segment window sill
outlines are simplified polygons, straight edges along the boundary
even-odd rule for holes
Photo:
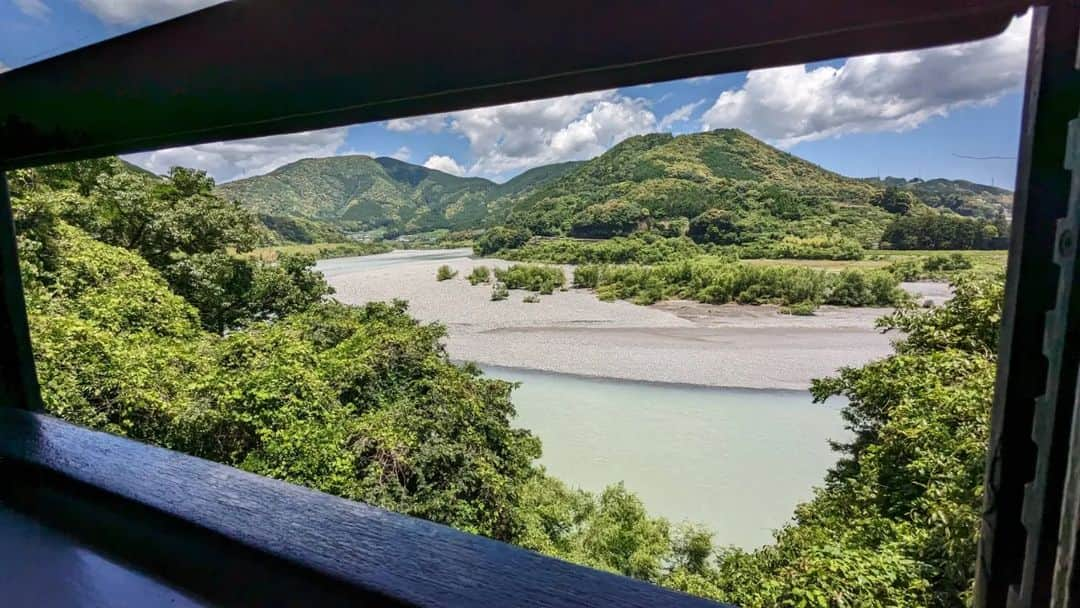
[[[717,606],[711,602],[624,577],[582,567],[440,525],[237,470],[227,466],[80,427],[46,415],[12,408],[0,408],[0,462],[6,482],[0,489],[0,500],[146,571],[220,604],[307,604],[367,603],[427,606]]]

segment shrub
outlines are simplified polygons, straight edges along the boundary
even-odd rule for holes
[[[540,299],[539,295],[533,294],[529,294],[522,299],[523,303],[539,303]]]
[[[784,306],[779,309],[782,314],[788,314],[798,316],[812,316],[818,306],[813,302],[807,301],[792,304],[788,306]]]
[[[467,280],[474,286],[483,283],[489,282],[491,277],[491,273],[488,267],[484,266],[477,266],[472,269],[471,273],[467,276]]]
[[[947,254],[933,254],[923,260],[905,259],[891,263],[885,269],[901,281],[911,281],[930,278],[941,278],[947,274],[971,269],[973,264],[970,258],[958,252]]]
[[[885,270],[890,273],[900,281],[913,281],[919,279],[922,275],[922,267],[916,260],[910,259],[904,259],[892,263],[885,267]]]
[[[573,278],[573,286],[579,288],[597,288],[600,274],[600,266],[594,265],[583,265],[575,268]]]
[[[438,268],[436,275],[436,279],[439,281],[443,281],[451,279],[458,275],[457,271],[452,270],[448,265],[443,265]]]
[[[759,243],[738,247],[739,255],[744,258],[795,259],[862,260],[865,254],[863,247],[857,240],[834,235],[830,236],[801,237],[787,236],[778,242]]]
[[[581,266],[575,273],[575,286],[595,288],[600,299],[626,299],[642,304],[649,304],[663,299],[680,298],[715,304],[734,302],[750,304],[774,303],[788,306],[807,303],[852,306],[883,306],[897,304],[906,300],[906,294],[899,288],[897,279],[889,272],[853,270],[837,273],[801,267],[761,266],[736,263],[718,257],[700,257],[695,259],[652,266],[627,265],[607,266]]]
[[[496,282],[493,286],[491,297],[491,301],[499,301],[506,300],[509,295],[509,291],[506,285],[501,282]]]
[[[554,289],[564,286],[566,280],[562,269],[556,267],[527,264],[515,264],[506,269],[498,269],[494,270],[496,279],[501,282],[509,289],[523,289],[548,294],[554,293]]]
[[[923,268],[928,272],[957,271],[960,270],[967,270],[972,268],[972,262],[968,257],[960,253],[955,252],[950,254],[934,254],[928,257],[923,263]]]
[[[846,270],[840,273],[840,278],[835,284],[829,298],[835,304],[846,306],[856,306],[860,303],[870,301],[871,297],[869,284],[864,273],[854,270]]]
[[[627,237],[618,237],[601,241],[583,241],[565,238],[533,241],[515,250],[501,252],[501,256],[511,260],[542,262],[559,264],[630,263],[653,264],[692,257],[705,253],[704,249],[686,237],[668,238],[648,233],[642,233]]]

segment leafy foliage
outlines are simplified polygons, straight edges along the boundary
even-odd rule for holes
[[[505,283],[496,280],[492,287],[492,292],[490,298],[491,301],[501,301],[506,300],[509,296],[509,290]]]
[[[911,191],[893,186],[887,186],[879,196],[875,198],[874,203],[890,213],[902,215],[908,213],[917,203],[917,199]]]
[[[478,237],[474,246],[474,250],[477,255],[489,255],[504,250],[518,248],[528,242],[532,235],[528,230],[517,228],[500,226],[486,230]]]
[[[310,259],[283,256],[275,265],[255,266],[216,251],[184,256],[164,269],[183,276],[184,295],[175,294],[161,273],[140,255],[141,248],[126,249],[102,242],[63,219],[64,203],[79,202],[77,191],[46,187],[26,173],[14,200],[31,325],[43,397],[48,411],[77,423],[109,431],[501,539],[515,541],[524,529],[517,496],[536,471],[539,442],[526,431],[512,428],[511,384],[482,378],[476,368],[452,365],[440,344],[445,329],[437,325],[423,325],[408,316],[404,303],[375,303],[358,309],[320,300],[327,287],[321,276],[309,272]],[[247,315],[247,322],[224,335],[204,330],[189,299],[227,317]],[[283,302],[263,320],[247,307],[268,301]],[[243,298],[214,290],[219,285],[250,287]],[[241,282],[234,276],[247,270],[254,274]],[[229,280],[214,279],[213,274],[230,274]]]
[[[604,238],[629,235],[637,230],[649,218],[649,211],[636,204],[618,200],[613,200],[608,202],[591,205],[576,214],[572,219],[570,234],[577,237]]]
[[[865,250],[856,240],[840,236],[826,236],[808,237],[786,236],[777,242],[763,243],[759,242],[734,249],[741,258],[833,260],[857,260],[865,258]]]
[[[956,296],[944,306],[927,310],[905,308],[879,322],[882,329],[904,331],[905,337],[896,343],[896,354],[860,368],[844,368],[837,377],[814,382],[813,392],[817,401],[841,394],[849,401],[842,414],[856,438],[839,447],[846,456],[831,472],[813,500],[798,507],[794,523],[776,532],[776,543],[753,552],[726,550],[718,552],[712,565],[697,573],[677,569],[664,579],[662,584],[746,606],[895,607],[905,606],[958,607],[969,605],[972,585],[995,362],[994,357],[1003,298],[1003,280],[997,279],[962,279],[955,284]]]
[[[491,270],[486,266],[475,266],[466,278],[470,283],[471,285],[475,286],[481,283],[488,283],[491,279]]]
[[[494,274],[497,281],[509,289],[523,289],[538,292],[542,294],[552,294],[556,288],[564,287],[566,281],[564,272],[560,268],[547,266],[527,264],[515,264],[505,269],[495,269]]]
[[[754,266],[736,263],[713,257],[701,257],[693,259],[650,266],[625,265],[617,266],[580,266],[575,270],[574,286],[595,288],[601,299],[629,299],[640,304],[649,304],[666,299],[688,299],[715,304],[734,302],[753,304],[775,303],[785,305],[808,304],[812,307],[821,304],[832,304],[846,306],[888,306],[903,302],[906,298],[894,276],[884,271],[866,271],[851,269],[836,273],[795,266]]]
[[[221,333],[249,322],[274,318],[304,309],[332,291],[312,269],[314,257],[305,255],[281,255],[273,262],[237,257],[228,252],[249,250],[260,238],[259,222],[244,209],[213,194],[213,180],[200,171],[175,167],[164,179],[133,171],[115,159],[102,159],[21,172],[16,193],[21,198],[21,222],[26,223],[34,213],[37,221],[78,228],[96,241],[130,250],[159,271],[173,290],[197,308],[205,328]],[[47,247],[50,241],[46,236],[39,246]],[[53,262],[41,259],[42,269]],[[98,170],[96,180],[87,176]]]
[[[963,180],[932,179],[928,180],[887,177],[880,179],[866,179],[865,181],[874,185],[909,193],[925,204],[931,207],[951,210],[959,215],[982,218],[992,220],[1010,213],[1013,195],[1009,190]]]
[[[503,249],[496,252],[499,257],[504,259],[562,264],[623,264],[628,263],[651,264],[697,256],[706,251],[688,238],[665,238],[655,234],[645,233],[624,238],[620,237],[598,241],[584,241],[562,238],[533,240],[514,249]]]
[[[306,244],[319,243],[332,243],[343,242],[347,240],[345,233],[337,226],[329,222],[309,219],[300,217],[259,214],[258,219],[274,236],[275,241],[280,242]]]
[[[457,276],[458,273],[452,269],[447,265],[442,265],[437,269],[436,276],[437,281],[443,281],[447,280],[452,279]]]
[[[972,218],[968,218],[949,213],[928,212],[899,217],[886,226],[882,236],[883,245],[896,249],[1003,249],[1007,247],[1007,228],[1002,217],[995,221]]]
[[[815,400],[845,396],[843,416],[855,439],[837,447],[844,455],[811,501],[797,507],[793,523],[776,532],[775,543],[753,552],[715,548],[709,531],[652,517],[634,494],[618,483],[597,494],[570,489],[535,465],[541,443],[527,431],[513,427],[512,384],[484,378],[476,367],[452,365],[441,344],[446,329],[411,318],[403,301],[350,307],[324,300],[328,287],[306,257],[284,254],[272,264],[229,256],[225,249],[243,246],[258,229],[251,215],[215,197],[204,174],[176,169],[164,180],[110,160],[12,172],[13,204],[36,363],[46,411],[75,422],[518,544],[554,556],[748,607],[961,607],[970,602],[1003,278],[958,277],[952,301],[926,311],[903,305],[878,325],[902,333],[891,356],[813,383]],[[596,288],[602,295],[648,301],[664,297],[688,297],[704,301],[783,302],[800,311],[822,301],[848,305],[901,303],[896,271],[825,272],[799,267],[754,267],[709,254],[687,239],[638,236],[585,246],[556,240],[527,245],[539,256],[652,261],[651,265],[585,264],[575,270],[574,286]],[[508,284],[543,291],[566,283],[561,268],[519,264],[497,272],[492,299],[506,299]],[[659,175],[665,156],[626,165],[628,157],[662,149],[669,137],[638,138],[604,161],[608,170],[630,177]],[[701,151],[704,166],[727,177],[751,174],[757,166],[714,145]],[[923,272],[957,272],[971,260],[950,255],[921,262]]]
[[[948,255],[942,254],[935,254],[928,257],[923,263],[924,269],[929,272],[952,271],[967,270],[972,268],[973,264],[968,257],[957,252]]]
[[[740,239],[740,228],[736,223],[735,218],[731,212],[723,209],[711,208],[689,220],[687,235],[696,242],[729,245],[738,243]]]

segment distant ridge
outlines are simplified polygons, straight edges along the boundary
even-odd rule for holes
[[[992,218],[1001,213],[1011,216],[1013,192],[1004,188],[976,183],[966,180],[951,180],[940,178],[927,180],[886,177],[884,178],[867,178],[866,181],[882,187],[894,187],[908,190],[925,203],[933,207],[950,209],[958,214],[975,217]]]
[[[542,167],[528,171],[501,185],[483,178],[461,177],[386,157],[373,158],[362,154],[300,160],[283,166],[265,175],[238,180],[220,185],[219,192],[227,197],[235,199],[256,212],[278,216],[294,216],[312,219],[353,222],[369,228],[390,227],[403,232],[419,232],[439,228],[469,228],[482,224],[488,216],[488,202],[494,197],[513,197],[529,191],[573,169],[578,163],[567,163]]]
[[[664,133],[633,136],[593,159],[535,167],[502,184],[475,177],[461,177],[390,158],[355,155],[298,160],[265,174],[219,185],[219,192],[262,214],[341,222],[364,229],[385,227],[404,234],[443,228],[461,230],[510,222],[527,227],[536,234],[565,234],[583,214],[607,212],[596,205],[627,205],[654,220],[690,219],[710,209],[722,209],[766,232],[777,222],[804,222],[811,228],[841,231],[871,243],[893,215],[875,204],[886,187],[908,190],[928,206],[986,219],[1010,212],[1010,191],[963,180],[850,179],[773,147],[737,129],[720,130],[676,136]]]

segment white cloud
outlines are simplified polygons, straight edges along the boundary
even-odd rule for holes
[[[432,169],[459,176],[464,175],[465,169],[456,161],[452,157],[444,155],[431,155],[423,164],[423,166]]]
[[[159,22],[225,1],[226,0],[79,0],[80,5],[87,11],[93,14],[104,23],[119,25],[133,25]],[[41,0],[16,0],[20,2],[37,2]]]
[[[594,157],[628,136],[656,130],[657,120],[644,99],[626,97],[614,91],[602,91],[542,100],[519,103],[388,122],[387,128],[394,131],[452,132],[467,138],[474,162],[467,170],[469,174],[498,177],[514,171],[549,163]]]
[[[158,174],[166,173],[172,166],[187,166],[205,170],[219,182],[263,174],[283,165],[304,158],[331,156],[337,154],[343,146],[348,129],[343,127],[250,139],[196,145],[127,155],[125,159]]]
[[[403,145],[397,149],[394,153],[390,154],[390,157],[402,161],[408,161],[411,156],[411,151],[408,147]]]
[[[386,125],[386,128],[391,131],[401,132],[412,131],[425,131],[433,133],[440,132],[445,126],[446,119],[444,114],[436,114],[434,115],[389,120]]]
[[[668,131],[675,123],[684,122],[690,119],[697,108],[707,101],[703,99],[698,101],[683,105],[662,118],[657,125],[661,131]]]
[[[6,72],[7,71],[12,69],[2,62],[0,62],[0,73]]]
[[[1004,33],[991,39],[953,46],[850,58],[839,68],[825,66],[809,70],[803,65],[752,71],[741,89],[723,92],[701,118],[703,128],[738,127],[785,148],[802,142],[853,133],[909,130],[936,116],[946,116],[952,109],[994,102],[1006,93],[1021,88],[1025,72],[1030,14],[1015,20]]]
[[[41,0],[14,0],[14,3],[21,12],[29,16],[40,19],[45,19],[53,11]]]
[[[689,84],[698,85],[705,84],[709,82],[718,77],[718,75],[711,75],[707,76],[704,76],[688,78],[685,82]]]

